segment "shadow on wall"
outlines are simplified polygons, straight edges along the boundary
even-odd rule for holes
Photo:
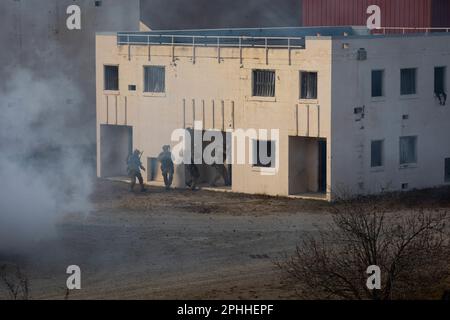
[[[154,30],[173,29],[225,28],[272,27],[297,26],[301,26],[301,0],[249,0],[247,1],[237,0],[141,0],[141,20],[148,26]]]

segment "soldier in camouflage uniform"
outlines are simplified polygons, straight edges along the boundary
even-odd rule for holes
[[[225,162],[227,158],[226,151],[222,149],[222,161],[221,163],[213,162],[212,166],[214,170],[214,175],[210,183],[211,188],[212,187],[216,187],[217,186],[217,182],[222,178],[225,186],[230,186],[231,184],[229,174],[227,167],[228,167]]]
[[[191,163],[185,166],[186,170],[186,175],[190,177],[186,181],[186,185],[192,189],[194,192],[197,188],[197,186],[200,176],[200,172],[196,164],[195,164],[193,159],[191,159]]]
[[[159,154],[158,159],[160,161],[161,165],[161,169],[164,180],[165,185],[167,190],[169,190],[171,186],[173,181],[174,169],[174,164],[172,158],[172,154],[170,150],[170,146],[166,145],[167,146],[163,146],[163,150],[164,151]]]
[[[136,183],[136,178],[137,178],[140,184],[141,188],[141,192],[145,192],[145,188],[143,182],[143,178],[141,174],[141,169],[145,171],[145,169],[142,164],[141,161],[141,155],[140,151],[136,149],[128,158],[127,161],[127,168],[128,174],[131,180],[131,185],[130,190],[133,191]]]

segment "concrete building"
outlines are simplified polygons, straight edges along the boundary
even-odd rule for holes
[[[147,173],[144,178],[149,183],[162,183],[156,159],[163,145],[174,145],[170,134],[180,128],[205,132],[216,131],[224,133],[240,129],[279,129],[279,139],[275,140],[249,137],[245,149],[246,157],[266,143],[271,157],[269,166],[260,165],[257,155],[250,163],[231,165],[232,186],[226,189],[237,192],[286,196],[302,196],[329,200],[344,192],[349,195],[366,194],[442,186],[450,183],[450,109],[444,98],[450,87],[447,79],[450,51],[450,34],[371,35],[365,29],[345,27],[323,28],[293,28],[169,31],[163,32],[98,34],[96,55],[97,89],[97,161],[98,177],[126,176],[125,159],[133,147],[142,150]],[[177,165],[174,186],[183,187],[185,182],[185,167]],[[202,182],[207,184],[213,175],[211,166],[201,165]],[[239,145],[233,140],[230,148],[236,152]],[[202,121],[203,128],[195,128],[195,121]]]

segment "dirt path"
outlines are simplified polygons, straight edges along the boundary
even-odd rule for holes
[[[101,299],[157,299],[162,298],[185,299],[261,299],[296,298],[295,293],[291,287],[281,281],[280,275],[274,267],[273,261],[294,250],[296,244],[305,235],[316,231],[315,225],[324,225],[330,221],[330,203],[231,194],[202,191],[194,192],[181,190],[167,192],[162,189],[152,188],[146,194],[130,193],[126,184],[115,182],[99,181],[92,197],[93,208],[88,215],[72,214],[58,223],[54,237],[38,244],[23,256],[9,258],[20,264],[30,280],[31,297],[35,299],[64,298],[66,292],[65,285],[67,277],[65,272],[68,265],[79,265],[82,271],[82,290],[70,293],[69,298],[86,299],[90,298]]]
[[[286,289],[273,265],[273,260],[294,249],[297,241],[307,232],[314,232],[314,223],[325,222],[326,215],[318,212],[324,204],[316,204],[312,213],[303,212],[301,206],[294,210],[289,200],[208,192],[174,191],[167,192],[157,188],[151,188],[146,194],[128,193],[126,184],[110,182],[99,182],[92,198],[93,206],[92,212],[86,216],[71,214],[57,225],[55,237],[35,246],[21,263],[29,279],[32,298],[64,298],[66,277],[65,271],[68,265],[79,265],[82,271],[82,290],[70,294],[70,298],[128,298],[132,299],[171,298],[181,299],[194,298],[231,299],[246,298],[288,298],[294,293]]]

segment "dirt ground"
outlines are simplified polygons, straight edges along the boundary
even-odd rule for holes
[[[300,298],[290,284],[285,283],[274,265],[274,261],[293,251],[296,245],[305,234],[316,232],[316,226],[323,226],[330,222],[331,203],[205,191],[176,190],[166,191],[161,188],[149,188],[146,193],[130,193],[126,183],[99,180],[92,196],[92,211],[86,215],[71,213],[58,223],[53,237],[39,243],[24,255],[4,257],[0,255],[0,261],[7,259],[20,265],[30,282],[30,295],[32,299],[65,299],[66,293],[67,265],[79,265],[82,272],[82,290],[69,292],[68,299],[289,299]],[[400,208],[422,204],[428,206],[450,207],[449,190],[434,191],[399,196],[392,205]]]

